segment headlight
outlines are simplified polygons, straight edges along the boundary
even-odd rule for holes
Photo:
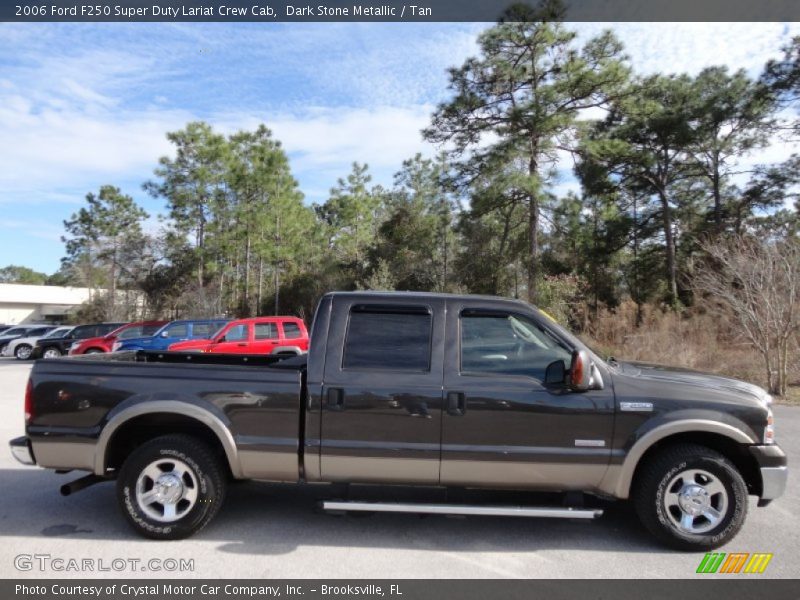
[[[770,444],[774,443],[774,438],[775,434],[774,429],[774,420],[772,411],[769,409],[767,417],[767,424],[764,430],[764,434],[763,439],[765,444]]]

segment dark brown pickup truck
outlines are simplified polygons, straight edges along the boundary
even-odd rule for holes
[[[115,354],[103,360],[78,358],[38,361],[32,369],[26,400],[26,436],[11,441],[12,451],[21,462],[54,469],[89,471],[87,476],[61,488],[66,494],[98,481],[116,479],[119,501],[131,525],[145,537],[184,538],[206,525],[219,510],[230,478],[310,483],[331,482],[549,491],[631,500],[644,526],[663,542],[682,549],[710,549],[729,541],[744,524],[748,495],[758,496],[762,506],[783,493],[787,475],[786,456],[775,443],[769,395],[760,388],[740,381],[688,371],[604,360],[539,310],[525,303],[501,298],[417,293],[367,293],[330,293],[321,300],[313,323],[309,355],[280,361],[264,357],[139,352]],[[603,511],[578,505],[532,506],[341,501],[323,503],[328,509],[581,518],[594,518]]]

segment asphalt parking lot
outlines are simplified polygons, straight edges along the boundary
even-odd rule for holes
[[[425,517],[387,514],[335,516],[316,511],[316,501],[330,489],[250,483],[234,484],[218,517],[193,539],[176,542],[154,542],[141,539],[130,530],[117,509],[113,484],[103,483],[68,497],[61,497],[57,488],[75,474],[63,475],[17,464],[6,448],[0,454],[0,577],[121,577],[382,578],[693,578],[702,555],[673,552],[655,545],[639,525],[626,502],[607,505],[605,515],[594,522],[538,519]],[[769,552],[775,555],[762,577],[798,578],[797,536],[800,531],[800,481],[796,475],[790,478],[787,494],[767,508],[757,509],[753,498],[747,522],[738,537],[721,552]],[[23,395],[30,364],[0,358],[0,438],[4,442],[23,433]],[[776,406],[777,439],[790,456],[790,465],[800,465],[800,407]],[[92,559],[97,570],[101,558],[107,569],[113,559],[123,559],[129,566],[120,572],[40,570],[37,561]],[[150,560],[193,559],[193,570],[166,573],[141,570]],[[27,566],[16,556],[49,555],[52,559],[35,559],[32,570],[20,572],[15,565]]]

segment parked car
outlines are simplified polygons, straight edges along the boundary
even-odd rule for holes
[[[191,340],[170,345],[169,351],[235,354],[253,354],[298,355],[307,352],[309,341],[307,329],[301,319],[294,317],[280,316],[276,317],[259,317],[234,320],[223,327],[210,339]]]
[[[128,323],[103,336],[89,338],[73,343],[68,351],[70,355],[90,354],[111,352],[115,342],[131,338],[137,338],[154,334],[157,331],[167,322],[162,320],[160,321],[147,321]]]
[[[84,339],[100,337],[105,335],[125,324],[123,323],[99,323],[93,324],[78,325],[62,337],[57,338],[41,339],[37,341],[30,358],[36,359],[41,358],[57,358],[66,354],[72,345]]]
[[[158,539],[185,538],[205,526],[218,513],[230,478],[312,483],[331,482],[568,492],[562,505],[503,506],[475,503],[397,502],[363,502],[352,492],[348,500],[324,500],[322,506],[333,510],[528,516],[590,520],[602,515],[603,509],[584,505],[582,492],[607,498],[628,499],[646,529],[663,543],[683,550],[704,551],[730,542],[744,524],[750,494],[764,507],[784,492],[788,475],[786,455],[776,443],[770,395],[755,385],[725,377],[602,358],[574,336],[528,303],[502,298],[414,293],[350,292],[324,295],[315,314],[309,354],[297,357],[172,353],[111,354],[105,361],[86,357],[35,363],[25,394],[26,435],[9,442],[18,461],[53,469],[90,471],[89,475],[61,487],[66,495],[103,480],[116,480],[117,499],[130,525],[143,536]]]
[[[115,341],[111,351],[156,350],[162,351],[168,349],[170,345],[178,342],[196,339],[210,339],[220,328],[229,323],[231,319],[194,319],[173,321],[165,325],[150,337],[141,337]]]
[[[56,338],[61,337],[69,333],[73,329],[72,325],[67,327],[57,327],[45,335],[27,336],[15,339],[10,342],[2,352],[2,356],[14,356],[19,360],[28,360],[31,356],[36,342],[41,339]]]
[[[2,355],[9,343],[18,338],[32,336],[42,336],[56,328],[56,325],[30,325],[14,327],[1,334],[0,335],[0,355]]]

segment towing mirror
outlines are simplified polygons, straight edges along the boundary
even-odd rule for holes
[[[575,391],[585,391],[590,389],[592,377],[592,364],[588,353],[584,350],[575,350],[572,355],[572,359],[570,368],[569,387]]]
[[[547,365],[545,372],[545,384],[564,384],[566,377],[566,367],[563,360],[557,360]]]

